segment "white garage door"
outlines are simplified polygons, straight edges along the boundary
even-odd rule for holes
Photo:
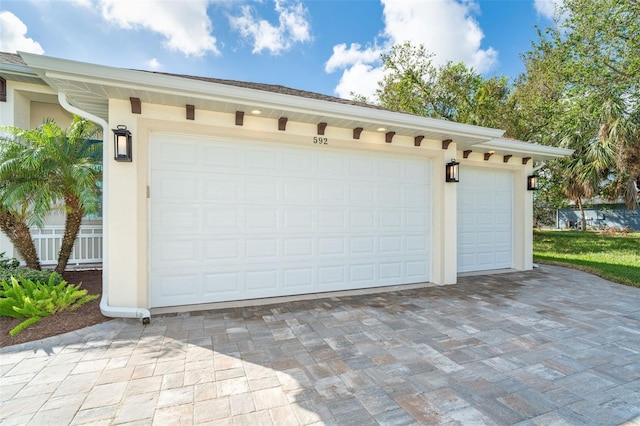
[[[464,272],[511,268],[513,255],[512,251],[513,241],[513,175],[509,172],[469,167],[461,168],[457,196],[458,223],[457,256],[458,272]]]
[[[310,293],[430,281],[431,216],[428,160],[368,153],[336,151],[324,146],[297,147],[275,144],[210,140],[192,137],[154,134],[151,141],[150,174],[150,290],[152,307],[170,306]]]

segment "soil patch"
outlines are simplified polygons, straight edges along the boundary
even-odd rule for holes
[[[112,318],[103,316],[99,308],[100,298],[81,306],[77,311],[65,311],[52,316],[46,317],[37,323],[30,326],[13,337],[8,332],[23,320],[6,317],[0,317],[0,347],[4,347],[41,339],[76,330],[107,321]],[[63,274],[63,278],[69,283],[79,285],[81,289],[86,289],[89,294],[102,294],[102,270],[87,270],[85,271],[68,271]]]

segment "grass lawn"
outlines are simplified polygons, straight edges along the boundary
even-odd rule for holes
[[[596,232],[568,231],[561,230],[547,231],[534,230],[534,262],[552,264],[571,267],[591,273],[615,282],[640,287],[640,233],[636,232],[625,235],[604,235]]]

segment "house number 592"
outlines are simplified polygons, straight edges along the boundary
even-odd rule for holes
[[[328,145],[328,138],[324,137],[319,137],[315,136],[317,137],[313,137],[313,142],[314,144],[323,145]]]

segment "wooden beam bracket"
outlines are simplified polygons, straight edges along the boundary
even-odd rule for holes
[[[467,159],[472,152],[472,150],[467,150],[463,151],[463,158]]]
[[[421,136],[416,136],[414,139],[414,146],[420,147],[421,145],[421,143],[424,138],[424,136],[420,135]]]
[[[525,165],[527,164],[530,159],[531,161],[531,157],[526,157],[522,158],[522,164]]]
[[[396,132],[387,132],[385,135],[385,142],[388,143],[392,143],[392,140]]]
[[[319,135],[323,135],[325,134],[325,130],[327,126],[327,123],[325,122],[321,122],[317,124],[317,134]]]
[[[363,128],[362,127],[358,127],[353,129],[353,139],[360,139],[360,136],[363,130]]]
[[[449,145],[453,142],[451,139],[447,139],[442,141],[442,149],[444,150],[448,149]]]
[[[286,130],[286,126],[288,119],[285,117],[280,117],[278,121],[278,130],[283,131],[285,131]]]
[[[510,159],[513,156],[511,155],[504,155],[503,157],[503,161],[504,163],[508,163]]]
[[[489,159],[493,154],[492,152],[488,152],[484,154],[484,160],[486,161],[490,160]]]
[[[235,124],[238,126],[243,126],[244,112],[242,111],[236,111],[235,116]]]
[[[196,106],[187,104],[186,107],[186,119],[189,120],[195,120],[195,107]]]
[[[131,111],[132,114],[141,114],[141,102],[140,98],[132,97],[130,97]]]

